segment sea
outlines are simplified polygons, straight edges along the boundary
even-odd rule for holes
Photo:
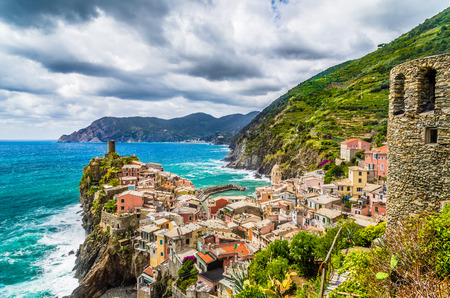
[[[0,228],[0,297],[61,297],[70,294],[78,285],[78,281],[74,277],[75,252],[87,236],[81,225],[81,206],[78,200],[79,196],[78,186],[82,173],[82,168],[89,163],[90,159],[99,156],[104,156],[107,150],[107,145],[103,143],[88,144],[84,143],[58,143],[54,141],[0,141]],[[202,143],[116,143],[116,152],[122,155],[136,155],[141,161],[161,163],[166,170],[189,179],[199,188],[231,183],[247,187],[246,192],[229,192],[226,194],[240,194],[253,195],[255,188],[270,183],[267,178],[257,179],[254,172],[226,168],[223,160],[229,152],[229,147]]]

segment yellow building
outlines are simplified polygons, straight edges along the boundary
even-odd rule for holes
[[[344,196],[348,196],[352,197],[362,195],[363,189],[367,183],[367,173],[369,171],[361,167],[356,166],[348,167],[348,178],[342,179],[334,182],[338,187],[338,194]]]
[[[169,231],[168,229],[164,229],[156,232],[153,234],[156,236],[156,240],[155,244],[151,246],[150,251],[150,265],[154,267],[159,265],[160,264],[165,261],[166,257],[166,247],[165,234]]]

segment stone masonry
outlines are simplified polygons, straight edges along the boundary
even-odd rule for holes
[[[390,71],[389,119],[387,135],[388,143],[388,184],[387,219],[389,224],[423,211],[439,211],[443,202],[450,199],[450,53],[413,60],[399,65]]]

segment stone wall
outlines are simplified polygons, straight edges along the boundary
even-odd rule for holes
[[[450,193],[450,54],[445,54],[418,59],[401,64],[393,68],[390,75],[389,118],[387,135],[388,143],[388,192],[387,211],[388,223],[393,223],[402,218],[406,218],[421,211],[439,211],[441,202],[449,199]]]
[[[102,210],[100,225],[101,228],[106,231],[109,225],[111,235],[122,233],[126,231],[130,226],[135,227],[139,225],[139,219],[136,214],[132,214],[127,216],[120,217]]]

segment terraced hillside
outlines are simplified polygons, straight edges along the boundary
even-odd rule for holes
[[[330,68],[298,85],[276,100],[251,121],[234,139],[231,144],[233,150],[228,157],[230,167],[253,169],[268,174],[275,163],[280,163],[285,178],[294,176],[303,170],[316,168],[323,159],[332,159],[338,155],[339,141],[351,137],[357,137],[372,141],[376,146],[381,145],[386,135],[389,86],[389,73],[392,67],[404,62],[421,57],[450,52],[450,8],[447,9],[388,44],[380,44],[377,50],[359,59],[346,62]]]

